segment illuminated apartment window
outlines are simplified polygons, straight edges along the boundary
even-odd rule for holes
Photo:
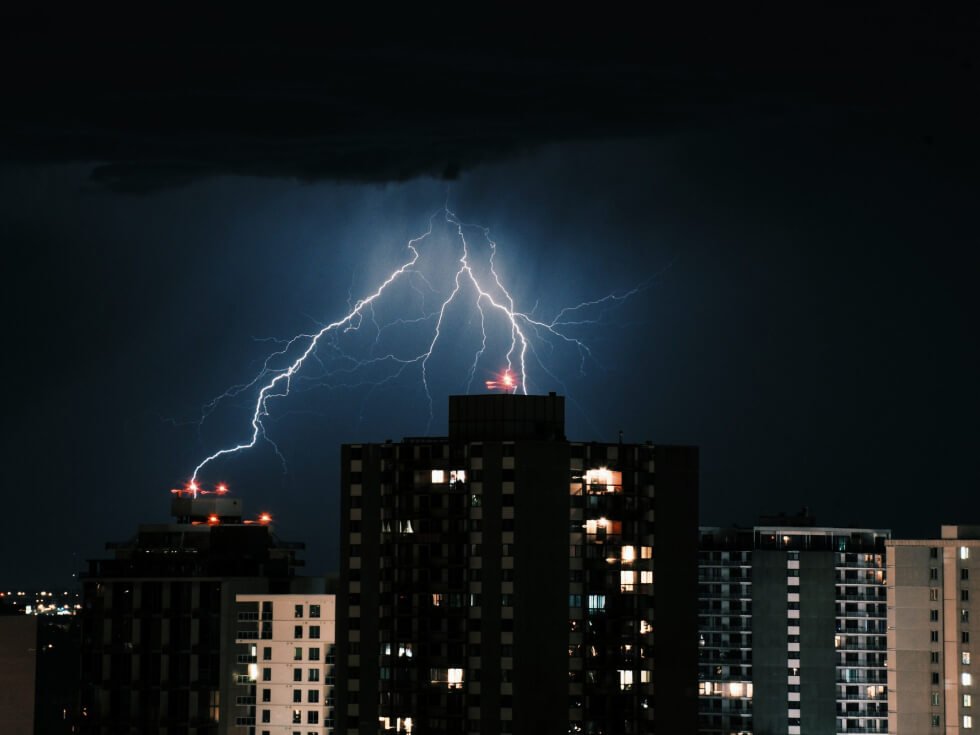
[[[940,706],[940,696],[939,692],[932,692],[930,700],[932,706]]]
[[[972,694],[963,694],[962,701],[964,708],[972,706]]]
[[[929,591],[929,597],[930,601],[939,601],[939,588],[931,588]]]
[[[450,483],[466,483],[466,470],[452,470],[450,473]]]
[[[648,559],[652,558],[652,554],[653,550],[651,546],[642,546],[641,549],[641,559]]]
[[[446,474],[444,470],[437,470],[435,469],[431,471],[431,484],[444,484],[446,481]]]
[[[961,675],[961,686],[972,686],[972,674],[964,671]]]
[[[627,690],[632,689],[633,683],[633,670],[619,670],[619,685],[621,690]]]
[[[620,571],[620,587],[621,591],[626,592],[633,591],[636,580],[636,572],[632,571]]]
[[[640,633],[644,634],[653,633],[653,626],[649,621],[645,620],[640,620]]]
[[[653,571],[641,571],[641,580],[640,580],[642,584],[653,584]]]
[[[463,668],[450,668],[448,671],[448,679],[447,683],[449,688],[462,688],[463,682]]]
[[[972,729],[972,715],[963,715],[963,729]]]
[[[590,594],[588,597],[588,606],[590,611],[600,611],[605,609],[606,603],[606,596],[603,594]]]
[[[603,467],[588,470],[585,475],[585,482],[590,488],[593,493],[597,492],[616,493],[621,492],[622,482],[622,473]]]
[[[627,563],[631,563],[636,559],[636,554],[635,547],[630,545],[622,546],[621,554],[621,558],[622,562]]]
[[[960,547],[959,555],[961,560],[965,560],[969,558],[969,547]]]

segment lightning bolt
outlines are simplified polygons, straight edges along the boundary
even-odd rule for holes
[[[558,380],[545,365],[535,343],[546,345],[554,353],[555,342],[578,351],[580,371],[584,374],[588,359],[596,360],[587,343],[575,335],[575,328],[601,323],[606,313],[620,305],[647,284],[560,309],[550,321],[536,316],[538,302],[530,312],[520,311],[496,266],[497,244],[491,237],[489,228],[464,222],[446,205],[429,218],[427,231],[407,242],[408,257],[369,294],[353,301],[353,283],[348,295],[348,312],[336,321],[318,325],[318,329],[275,341],[278,347],[265,358],[252,380],[235,385],[203,405],[198,427],[225,401],[257,389],[250,421],[251,431],[246,440],[218,450],[201,460],[193,470],[189,486],[197,487],[202,470],[217,459],[251,449],[263,440],[273,447],[285,467],[285,458],[267,433],[265,421],[270,418],[270,402],[306,388],[299,384],[307,381],[314,387],[329,381],[331,388],[369,386],[371,391],[403,375],[410,368],[417,365],[429,410],[426,432],[433,419],[433,399],[428,368],[444,332],[446,316],[458,301],[469,299],[479,315],[481,340],[467,371],[466,390],[470,390],[488,350],[488,323],[495,317],[501,320],[506,334],[503,360],[506,366],[498,381],[487,381],[488,388],[527,395],[529,358],[547,375]],[[440,214],[447,228],[454,230],[459,249],[451,288],[436,308],[427,309],[427,302],[440,293],[422,270],[422,243],[432,237],[434,225]],[[383,349],[382,336],[389,330],[431,324],[432,333],[418,353],[404,356]],[[377,310],[385,295],[399,282],[414,293],[419,302],[417,316],[401,316],[382,323]],[[367,359],[359,359],[346,353],[337,341],[342,336],[359,332],[367,324],[373,334]],[[393,366],[392,372],[381,379],[347,381],[366,369]],[[323,346],[340,365],[328,368],[317,352]],[[309,361],[321,366],[317,374],[299,375]],[[486,256],[483,264],[475,264],[482,250]]]

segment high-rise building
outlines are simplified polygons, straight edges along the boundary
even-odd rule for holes
[[[235,663],[233,674],[238,693],[235,698],[234,723],[243,735],[266,735],[301,732],[305,735],[332,735],[334,731],[335,691],[335,598],[333,594],[240,594],[236,596],[237,622]]]
[[[303,544],[282,542],[273,535],[267,514],[255,521],[243,520],[240,501],[220,494],[200,495],[196,489],[174,495],[172,509],[176,523],[141,526],[132,540],[107,545],[114,558],[90,561],[88,571],[83,573],[81,719],[83,732],[111,734],[195,735],[239,733],[230,714],[241,689],[234,679],[231,652],[237,647],[236,595],[296,592],[308,582],[293,575],[302,562],[295,556]]]
[[[338,675],[348,686],[338,694],[339,722],[345,735],[385,732],[564,735],[568,733],[693,733],[696,728],[696,586],[698,469],[697,448],[647,444],[571,442],[565,439],[563,397],[500,395],[450,397],[448,437],[407,438],[397,443],[344,445],[342,449],[341,578],[338,594]]]
[[[893,540],[888,542],[888,642],[889,732],[893,735],[948,735],[980,730],[980,706],[977,664],[972,654],[975,645],[980,639],[980,614],[971,610],[971,603],[980,593],[976,581],[980,573],[980,526],[944,526],[939,539],[915,540]]]
[[[700,733],[707,735],[835,735],[841,733],[887,733],[885,540],[891,535],[886,529],[816,528],[811,517],[803,516],[766,518],[753,528],[702,528],[699,568],[699,620],[700,636],[699,691]]]

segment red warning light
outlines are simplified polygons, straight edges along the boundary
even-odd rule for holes
[[[230,491],[225,483],[221,483],[216,486],[215,493],[221,495],[227,494]]]
[[[512,372],[508,369],[503,372],[497,379],[485,381],[487,390],[495,390],[512,392],[518,387],[518,381]]]
[[[259,522],[263,524],[267,524],[271,523],[272,519],[270,513],[261,513],[258,518]]]
[[[219,516],[215,514],[210,514],[208,517],[208,525],[218,525],[220,522]]]

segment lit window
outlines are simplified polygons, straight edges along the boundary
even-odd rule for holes
[[[968,651],[963,651],[961,654],[961,661],[963,665],[970,665],[971,661],[971,653]]]
[[[636,572],[632,571],[620,571],[620,585],[622,591],[631,591],[636,579]]]
[[[633,683],[633,670],[619,670],[619,684],[621,690],[627,690],[632,689]]]
[[[588,470],[585,475],[585,483],[590,487],[592,492],[598,492],[615,493],[621,491],[622,481],[622,473],[603,467]]]
[[[729,695],[732,697],[742,697],[744,689],[742,682],[733,682],[729,684]]]
[[[466,470],[452,470],[450,473],[450,479],[451,483],[462,483],[466,482]]]
[[[963,694],[963,707],[972,707],[972,694]]]
[[[450,689],[457,688],[455,689],[462,688],[463,682],[463,668],[450,668],[448,671],[448,686]]]
[[[635,547],[630,545],[622,547],[621,556],[621,560],[625,563],[631,563],[635,560],[636,556]]]
[[[431,484],[444,484],[446,481],[446,474],[444,470],[437,470],[435,469],[431,471]]]
[[[606,603],[604,594],[590,594],[588,597],[588,606],[590,611],[604,610]]]
[[[961,684],[964,686],[972,686],[972,674],[964,671],[961,675]]]
[[[640,679],[641,683],[649,683],[651,680],[651,672],[648,670],[644,670],[640,672]]]
[[[641,620],[639,628],[641,634],[647,634],[653,632],[653,626],[649,621],[645,620]]]
[[[969,547],[960,547],[960,559],[965,560],[969,558]]]
[[[972,729],[972,715],[963,715],[963,729]]]
[[[930,701],[932,706],[940,706],[940,694],[937,692],[932,692]]]
[[[642,546],[641,549],[641,559],[648,559],[652,558],[652,554],[653,550],[651,546]]]
[[[653,584],[653,571],[641,571],[641,584]]]

